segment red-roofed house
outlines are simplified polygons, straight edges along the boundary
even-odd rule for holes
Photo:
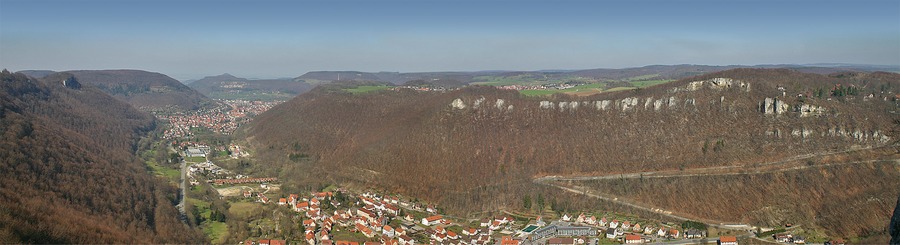
[[[552,238],[548,239],[547,244],[550,245],[574,245],[575,243],[575,239],[570,237],[571,238]]]
[[[368,237],[370,237],[370,238],[375,236],[375,234],[371,229],[367,227],[357,223],[356,225],[356,229],[363,234]]]
[[[519,245],[520,242],[517,240],[511,238],[513,237],[509,236],[502,236],[500,245]]]
[[[406,235],[402,235],[400,236],[399,237],[399,241],[400,245],[414,245],[415,243],[415,241],[413,239]]]
[[[305,239],[309,245],[315,245],[315,236],[314,232],[307,232],[305,235]]]
[[[625,244],[636,244],[641,243],[643,242],[641,237],[639,235],[635,235],[629,234],[627,235],[625,235]]]
[[[737,240],[735,236],[720,236],[718,241],[718,245],[738,245]]]
[[[472,236],[477,235],[478,231],[477,229],[471,227],[467,229],[465,229],[462,231],[463,235]]]
[[[668,233],[668,237],[676,238],[680,238],[679,237],[680,232],[676,229],[670,229]]]
[[[294,208],[294,211],[300,212],[304,212],[308,210],[308,206],[309,206],[308,202],[299,202],[301,203],[297,203]]]

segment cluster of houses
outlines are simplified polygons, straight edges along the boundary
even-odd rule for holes
[[[369,239],[361,245],[404,245],[427,244],[478,245],[498,244],[503,245],[537,244],[565,245],[586,244],[587,237],[598,237],[593,239],[607,238],[620,241],[626,244],[635,244],[651,242],[655,239],[692,239],[706,237],[705,231],[691,230],[683,231],[672,228],[647,226],[617,219],[598,218],[581,214],[577,216],[566,215],[548,225],[539,216],[535,223],[512,236],[512,232],[515,222],[511,217],[505,216],[483,219],[476,225],[459,225],[439,214],[437,208],[404,201],[396,197],[380,197],[374,194],[366,193],[358,195],[355,202],[346,207],[335,200],[333,192],[318,192],[303,196],[292,194],[278,199],[277,204],[288,207],[305,217],[302,224],[305,243],[312,245],[360,245],[360,242],[348,241],[346,235],[336,240],[332,232],[353,232]],[[725,245],[738,245],[735,237],[721,236],[719,242]],[[323,208],[329,203],[334,211],[325,212]],[[417,217],[412,214],[421,212],[427,215]],[[262,199],[269,200],[262,194],[257,194]],[[447,227],[459,227],[451,231]]]
[[[517,85],[519,84],[511,85],[497,86],[497,88],[507,90],[540,90],[557,89],[561,90],[562,89],[567,89],[572,88],[581,84],[567,83],[562,83],[560,84],[553,84],[531,85]]]
[[[805,244],[806,242],[804,237],[800,236],[795,236],[791,234],[774,234],[773,237],[774,238],[776,242],[785,243],[801,244]]]
[[[213,183],[217,185],[230,184],[234,184],[257,183],[263,183],[274,182],[278,180],[277,178],[273,177],[269,177],[265,178],[247,178],[225,179],[217,179],[209,180],[210,183]]]
[[[244,241],[243,245],[287,245],[287,244],[286,240],[265,239],[261,239],[256,242],[249,240]]]
[[[231,100],[225,100],[224,102],[228,106],[220,106],[217,108],[200,110],[189,113],[182,113],[162,115],[162,114],[156,116],[163,120],[168,121],[171,126],[163,132],[163,138],[168,139],[175,139],[193,136],[192,128],[205,128],[218,133],[226,134],[231,134],[241,125],[251,120],[248,115],[257,115],[269,109],[283,101],[276,101],[271,102],[257,101]]]
[[[589,227],[597,227],[603,229],[598,231],[598,236],[610,239],[617,239],[621,238],[625,243],[642,243],[651,241],[655,238],[662,239],[678,239],[682,238],[689,239],[694,239],[706,237],[705,231],[695,229],[681,230],[661,226],[657,227],[650,225],[642,225],[636,222],[627,221],[620,221],[617,219],[607,219],[605,216],[599,219],[592,215],[588,217],[583,213],[577,216],[570,216],[566,214],[560,219],[565,222],[573,222],[574,224],[585,225]]]
[[[393,88],[392,90],[397,91],[399,91],[403,89],[409,89],[417,91],[422,91],[426,92],[435,91],[446,91],[457,90],[455,89],[448,89],[444,87],[440,86],[435,87],[427,86],[414,86],[406,85],[404,86],[398,86]]]
[[[305,242],[311,245],[360,245],[356,242],[335,239],[331,231],[347,231],[357,233],[369,238],[370,242],[363,243],[363,245],[412,245],[422,243],[460,245],[482,245],[495,244],[492,235],[503,229],[508,229],[515,222],[509,216],[482,220],[479,227],[465,227],[458,233],[446,228],[454,225],[452,221],[444,218],[434,206],[426,206],[410,202],[402,201],[396,197],[380,197],[374,194],[366,193],[357,196],[358,201],[350,207],[343,207],[335,200],[333,192],[319,192],[304,196],[290,194],[286,197],[278,198],[277,205],[287,206],[304,216],[303,226]],[[418,218],[402,210],[410,210],[426,213],[426,217]],[[518,245],[519,241],[508,236],[505,245]],[[324,201],[336,209],[330,213],[323,210]],[[268,203],[268,198],[259,192],[258,197]],[[412,237],[419,237],[418,241]],[[244,192],[245,196],[250,192]]]
[[[190,165],[188,169],[191,180],[191,184],[194,185],[200,184],[197,181],[195,176],[200,175],[204,175],[208,178],[218,177],[233,178],[233,174],[231,171],[224,169],[210,161],[207,161],[199,163]],[[244,176],[237,175],[238,178],[243,178]],[[208,181],[209,183],[213,183],[213,181]]]

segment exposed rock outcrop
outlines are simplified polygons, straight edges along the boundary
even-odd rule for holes
[[[81,87],[81,85],[74,76],[69,76],[69,77],[61,81],[61,84],[66,87],[72,89],[80,89]]]
[[[622,100],[621,105],[622,111],[627,111],[633,109],[638,103],[639,99],[634,97],[629,97]]]
[[[540,108],[545,109],[551,109],[555,108],[555,106],[554,102],[548,101],[541,101],[540,104]]]
[[[795,106],[795,112],[799,112],[801,117],[814,116],[819,116],[823,115],[826,111],[825,107],[819,106],[806,104],[803,104]]]
[[[696,81],[688,83],[683,90],[688,91],[696,91],[702,88],[707,87],[717,90],[722,90],[730,88],[735,87],[739,88],[745,92],[750,92],[750,83],[736,80],[729,78],[712,78],[712,79],[700,81]],[[675,88],[672,92],[677,92],[679,88]]]
[[[784,102],[775,98],[765,98],[765,100],[759,104],[759,111],[767,115],[780,115],[789,110],[790,106]]]
[[[477,108],[476,109],[480,107],[481,105],[485,100],[485,98],[484,97],[480,97],[480,98],[475,100],[473,104],[473,108]]]
[[[455,109],[465,109],[466,107],[465,103],[459,98],[457,98],[451,102],[450,106]]]

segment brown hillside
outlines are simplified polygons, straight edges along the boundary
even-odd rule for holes
[[[31,80],[22,74],[10,74],[4,71],[0,76],[0,138],[0,160],[0,243],[184,243],[202,241],[203,237],[195,233],[178,219],[178,213],[173,204],[177,190],[148,175],[143,165],[133,154],[138,138],[156,126],[152,117],[92,87],[72,89],[58,82],[72,77],[61,73],[48,76],[46,81]]]
[[[163,74],[137,70],[80,70],[78,71],[67,71],[66,73],[73,74],[81,83],[95,86],[103,91],[127,102],[133,106],[142,110],[160,110],[165,109],[188,110],[194,110],[212,103],[208,98],[178,81]]]
[[[407,91],[352,95],[322,88],[302,95],[259,116],[246,130],[249,141],[260,154],[275,156],[264,160],[270,172],[281,168],[282,178],[309,181],[305,176],[324,177],[331,181],[350,181],[408,194],[440,203],[452,211],[468,211],[506,206],[535,189],[531,178],[550,175],[587,175],[737,165],[778,160],[799,155],[851,148],[888,145],[896,141],[897,102],[893,98],[900,88],[900,75],[889,73],[860,74],[856,76],[826,76],[783,69],[735,69],[686,79],[649,88],[583,97],[559,96],[549,99],[523,97],[514,91],[505,91],[487,87],[473,87],[446,93],[420,93]],[[787,103],[782,113],[764,114],[759,107],[768,98]],[[852,95],[830,96],[835,84],[854,87]],[[457,99],[466,106],[456,110],[450,105]],[[864,185],[864,179],[853,179],[853,184]],[[300,172],[314,172],[308,175],[293,175]],[[307,160],[290,156],[311,156]]]

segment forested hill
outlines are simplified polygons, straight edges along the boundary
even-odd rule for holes
[[[213,103],[210,99],[176,80],[163,74],[137,70],[81,70],[77,71],[67,71],[66,73],[72,74],[82,83],[95,86],[103,91],[127,102],[139,109],[146,111],[171,109],[172,110],[194,110]]]
[[[79,79],[67,73],[54,73],[38,81],[19,73],[11,74],[4,70],[0,77],[0,159],[0,243],[29,243],[52,244],[77,243],[88,244],[137,243],[193,243],[203,241],[204,237],[196,233],[180,221],[175,207],[176,189],[149,175],[144,164],[133,155],[139,138],[156,127],[153,117],[92,87],[80,86]]]
[[[249,79],[236,77],[227,73],[222,75],[205,77],[187,85],[208,97],[218,99],[233,99],[237,98],[246,99],[276,99],[287,100],[299,94],[309,91],[314,86],[303,81],[298,81],[290,78],[280,79]]]
[[[755,164],[828,151],[896,145],[897,93],[900,89],[900,75],[893,73],[849,73],[826,76],[785,69],[735,69],[682,79],[678,81],[636,90],[604,93],[587,97],[559,96],[548,98],[525,97],[514,91],[475,86],[448,92],[383,91],[356,95],[322,87],[284,103],[260,115],[244,130],[248,141],[260,156],[271,156],[259,170],[292,175],[279,177],[309,181],[357,183],[410,195],[436,202],[452,212],[493,210],[519,204],[521,195],[536,193],[533,178],[554,175],[590,175]],[[739,201],[714,199],[731,195],[704,195],[700,192],[690,194],[712,199],[701,203],[670,194],[680,189],[690,189],[711,183],[696,179],[667,185],[662,188],[632,189],[658,198],[659,206],[682,212],[700,212],[693,215],[731,222],[744,221],[759,224],[774,222],[780,209],[770,209],[765,196],[743,195]],[[811,172],[798,173],[796,178],[812,182],[797,186],[765,186],[760,195],[789,195],[821,186],[826,189],[813,200],[863,200],[868,197],[893,199],[900,191],[897,168],[878,169],[886,175],[862,177],[863,172],[837,172],[844,182],[817,183],[828,179]],[[816,224],[816,215],[791,207],[779,207],[798,214],[795,222],[821,226],[840,234],[858,234],[884,228],[876,220],[885,220],[891,202],[860,203],[860,210],[871,210],[865,215],[855,212],[830,212],[820,220],[852,220],[853,228],[839,231],[834,225]],[[831,210],[839,204],[801,199],[808,210]],[[760,179],[749,178],[745,184],[750,186]],[[718,203],[733,203],[741,206],[725,206]],[[860,191],[848,193],[846,188]]]

